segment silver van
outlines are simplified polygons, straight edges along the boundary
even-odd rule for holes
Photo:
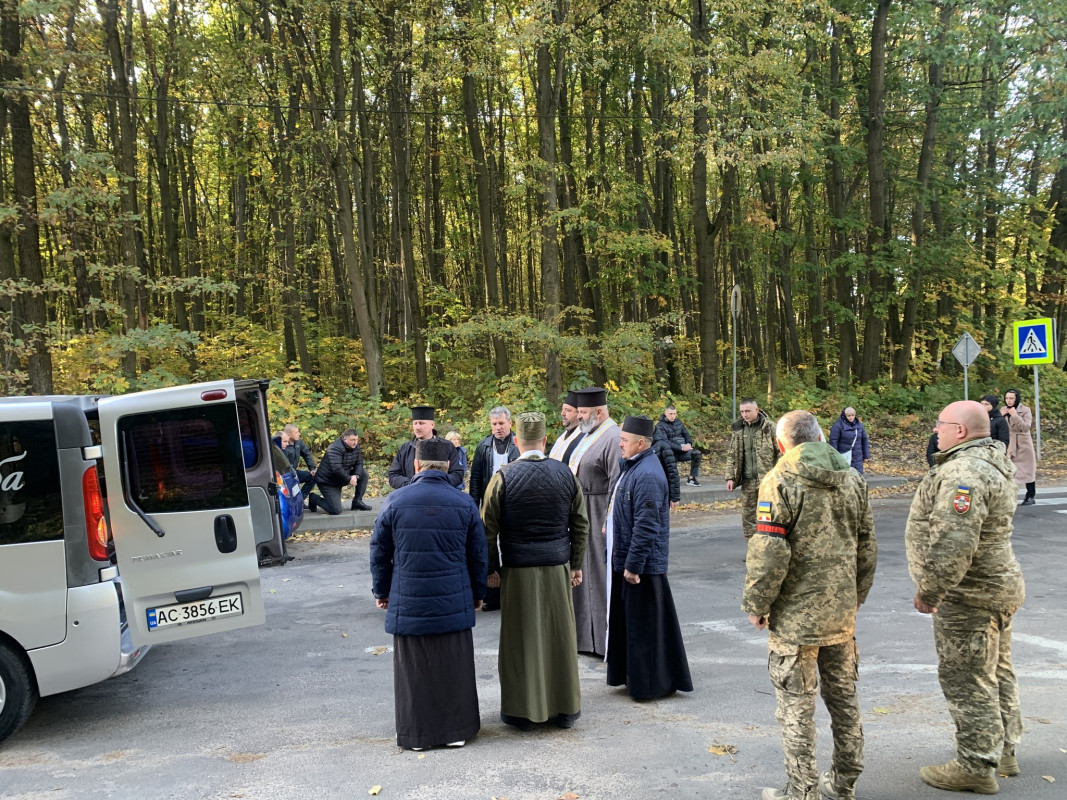
[[[261,624],[265,620],[258,575],[260,563],[284,563],[286,558],[273,497],[276,489],[266,414],[266,382],[225,380],[111,397],[13,397],[0,399],[0,743],[26,721],[38,697],[81,688],[133,669],[151,645]]]

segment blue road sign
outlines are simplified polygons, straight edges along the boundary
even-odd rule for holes
[[[1032,365],[1055,363],[1053,322],[1052,318],[1044,318],[1013,322],[1014,363]]]

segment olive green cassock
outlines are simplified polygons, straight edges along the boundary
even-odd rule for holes
[[[965,442],[934,457],[935,464],[916,490],[906,526],[905,537],[909,570],[919,601],[937,609],[933,621],[939,681],[956,728],[957,761],[968,771],[991,776],[1003,752],[1013,754],[1023,732],[1018,690],[1011,657],[1012,620],[1025,597],[1024,579],[1011,545],[1016,500],[1015,469],[1001,445],[989,437]]]
[[[582,565],[590,529],[581,484],[574,478],[576,491],[572,500],[553,495],[539,498],[543,504],[566,503],[569,507],[570,563],[555,566],[501,567],[501,615],[498,660],[502,713],[536,722],[543,722],[558,714],[572,715],[580,712],[580,686],[578,673],[575,622],[571,578],[571,564]],[[490,574],[499,564],[498,541],[517,534],[502,527],[503,507],[506,502],[505,479],[510,469],[524,460],[549,461],[543,453],[527,454],[503,468],[490,480],[481,509],[490,555]],[[552,461],[553,467],[560,467],[559,462]]]
[[[742,609],[750,614],[769,618],[768,669],[777,697],[777,719],[782,731],[788,794],[790,800],[818,800],[818,774],[815,758],[815,693],[820,680],[822,697],[831,717],[834,746],[831,779],[839,798],[851,798],[863,765],[863,731],[855,684],[858,677],[858,653],[854,637],[857,606],[864,602],[873,583],[877,560],[877,545],[865,481],[841,454],[823,442],[808,442],[790,449],[760,483],[754,535],[749,542]]]

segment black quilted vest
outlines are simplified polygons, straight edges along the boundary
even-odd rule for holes
[[[570,508],[577,490],[576,482],[570,470],[564,463],[551,459],[538,460],[520,459],[501,467],[503,494],[500,545],[502,566],[510,567],[556,566],[569,562],[571,550],[569,527]]]

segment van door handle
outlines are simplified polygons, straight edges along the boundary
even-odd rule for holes
[[[228,515],[220,515],[214,519],[214,533],[218,551],[225,554],[232,553],[237,549],[237,537],[236,528],[232,516]]]
[[[177,602],[181,603],[198,602],[206,599],[211,596],[214,586],[208,586],[192,589],[175,591],[174,595]]]

